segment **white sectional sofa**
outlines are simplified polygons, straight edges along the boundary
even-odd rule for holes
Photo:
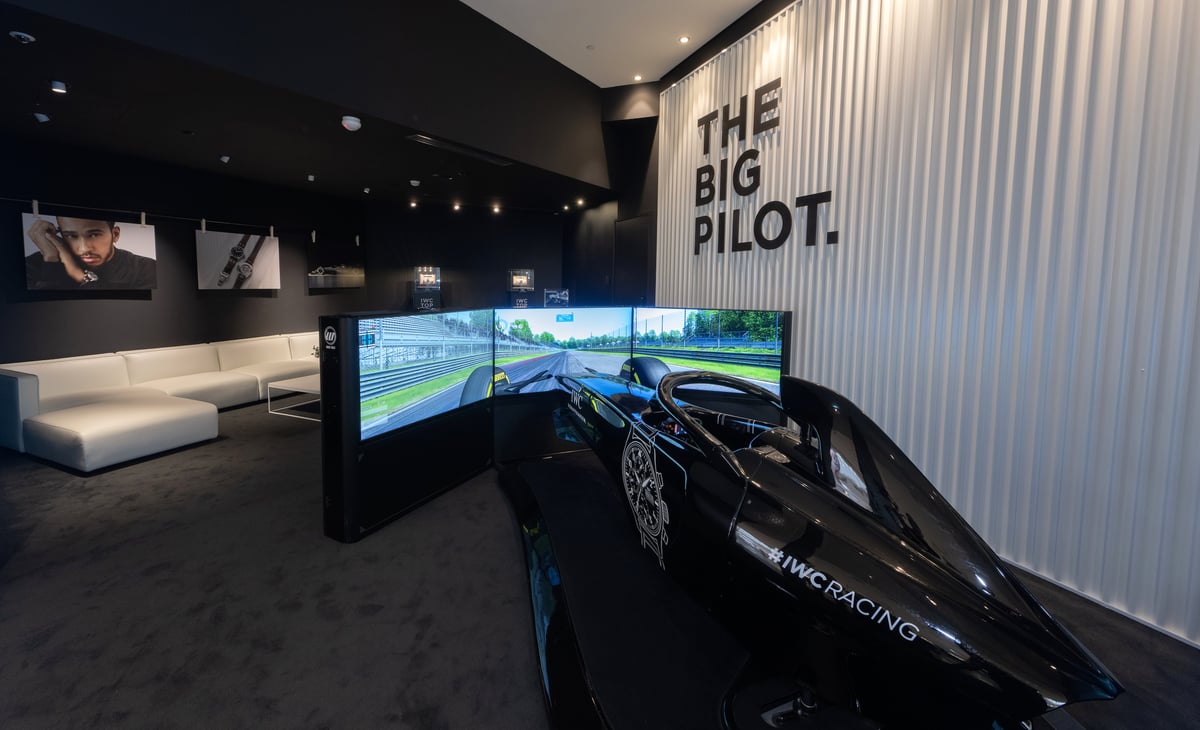
[[[217,437],[217,409],[265,399],[268,382],[319,372],[319,361],[312,354],[318,338],[315,331],[176,347],[158,348],[0,365],[0,446],[35,455],[86,472],[124,461]]]

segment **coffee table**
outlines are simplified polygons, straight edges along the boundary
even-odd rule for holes
[[[298,410],[315,403],[320,405],[320,374],[313,374],[305,376],[272,382],[268,382],[267,389],[268,413],[313,421],[321,421],[319,413],[315,416],[309,411]],[[283,405],[279,405],[278,400],[295,394],[314,395],[318,397],[296,402],[290,399]],[[272,402],[273,397],[276,402]]]

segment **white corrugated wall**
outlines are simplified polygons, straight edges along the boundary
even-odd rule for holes
[[[848,394],[881,424],[1002,556],[1187,640],[1200,643],[1200,357],[1200,3],[1187,0],[1020,2],[810,0],[792,6],[661,95],[657,305],[790,309],[795,313],[793,372]],[[696,207],[697,168],[722,156],[701,154],[698,118],[738,98],[781,76],[779,128],[731,146],[731,161],[745,147],[759,149],[763,186],[752,195]],[[821,209],[819,245],[805,247],[801,214],[789,241],[779,249],[717,254],[713,242],[692,254],[696,215],[739,208],[752,217],[765,202],[829,190],[833,201]],[[839,231],[839,244],[823,243],[828,228]]]

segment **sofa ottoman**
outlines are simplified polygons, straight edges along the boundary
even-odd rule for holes
[[[214,438],[218,435],[217,407],[210,403],[154,393],[131,392],[125,397],[108,399],[47,412],[25,419],[23,431],[25,452],[87,472],[146,455]]]

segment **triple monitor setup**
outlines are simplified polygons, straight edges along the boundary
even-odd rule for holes
[[[559,378],[576,373],[600,373],[637,380],[640,368],[711,370],[731,374],[777,390],[780,376],[788,372],[791,314],[779,311],[625,307],[579,307],[544,309],[484,309],[429,313],[366,313],[323,316],[320,321],[324,534],[340,542],[355,542],[431,498],[497,463],[552,453],[560,446],[549,414],[566,398]]]

